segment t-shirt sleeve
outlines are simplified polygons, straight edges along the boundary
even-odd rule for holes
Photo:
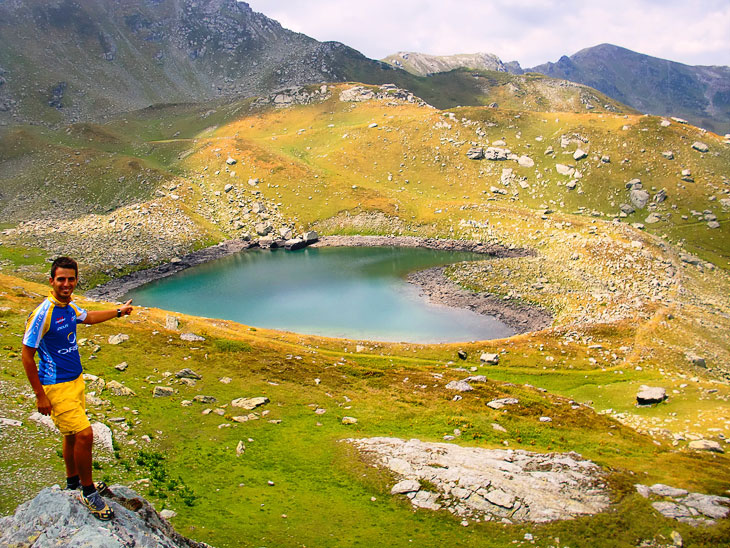
[[[87,315],[87,311],[86,310],[79,307],[79,306],[74,303],[69,303],[72,307],[75,312],[76,316],[77,322],[82,322],[86,319]]]
[[[26,327],[23,339],[23,344],[29,347],[38,348],[41,340],[50,327],[50,323],[53,307],[45,302],[33,311],[27,320]]]

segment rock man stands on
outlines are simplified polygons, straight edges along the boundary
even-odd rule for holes
[[[106,321],[112,318],[132,314],[131,299],[116,310],[87,311],[78,307],[71,299],[78,280],[78,265],[72,258],[58,257],[51,266],[50,284],[51,288],[50,294],[30,315],[27,321],[23,340],[22,361],[28,379],[36,395],[38,411],[44,415],[50,415],[63,437],[63,454],[67,478],[67,489],[74,490],[82,488],[82,500],[96,518],[105,521],[113,519],[113,512],[101,496],[109,491],[103,482],[92,482],[92,456],[93,432],[85,411],[85,387],[76,337],[76,323],[94,324]],[[35,355],[38,351],[39,363],[36,368]]]

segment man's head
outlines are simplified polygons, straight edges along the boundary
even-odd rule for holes
[[[61,302],[67,302],[71,300],[71,296],[75,288],[78,281],[78,266],[75,260],[68,257],[58,257],[52,264],[51,271],[50,283],[54,297]]]

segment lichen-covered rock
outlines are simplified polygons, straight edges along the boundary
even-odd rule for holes
[[[80,500],[80,494],[76,491],[61,490],[58,486],[43,489],[35,498],[18,506],[14,514],[0,518],[0,546],[32,546],[36,548],[63,546],[96,546],[108,548],[130,546],[145,548],[203,548],[209,545],[191,540],[177,533],[167,521],[161,517],[146,500],[124,486],[116,485],[111,487],[113,494],[107,501],[116,517],[110,522],[101,522],[92,516]]]

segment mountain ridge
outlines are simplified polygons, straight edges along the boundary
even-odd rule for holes
[[[719,133],[730,131],[730,67],[716,66],[688,65],[639,53],[611,44],[602,44],[580,51],[569,57],[564,55],[555,63],[546,63],[525,70],[569,80],[590,86],[645,113],[668,116],[678,116],[686,118],[694,124]]]

